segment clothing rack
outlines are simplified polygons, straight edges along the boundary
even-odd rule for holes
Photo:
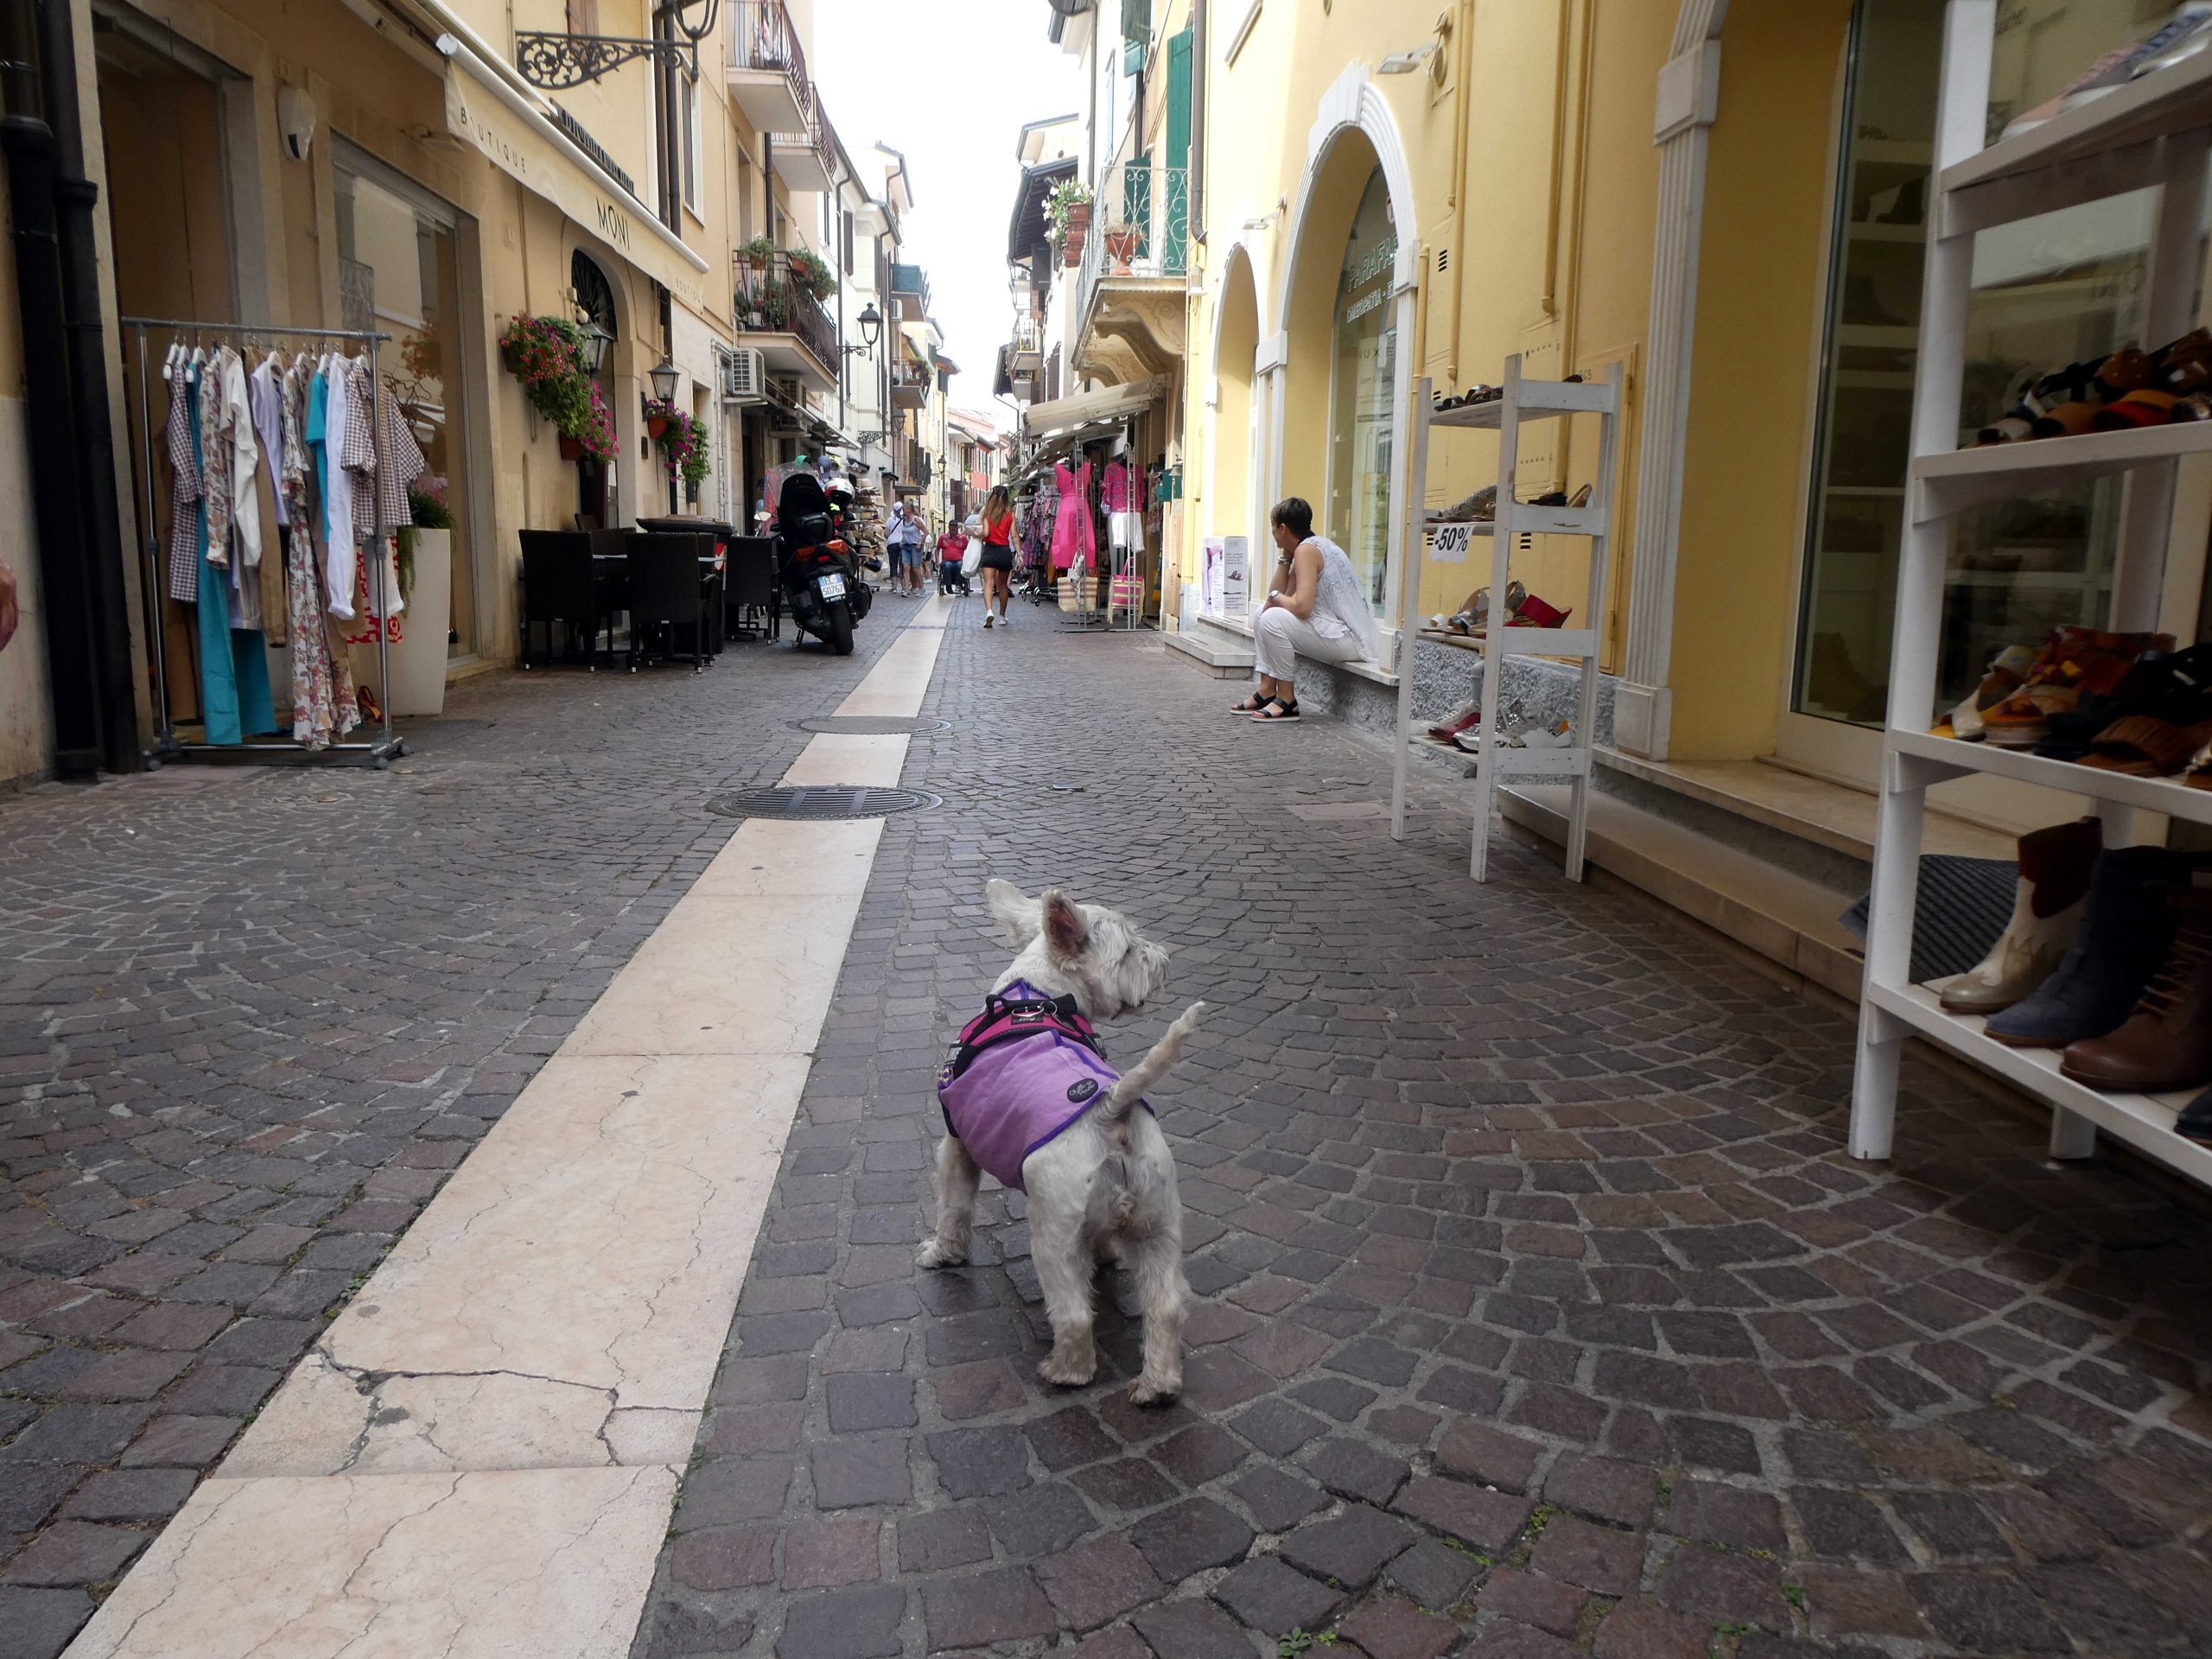
[[[250,345],[341,341],[366,346],[372,399],[378,396],[378,357],[379,345],[392,339],[387,333],[123,315],[118,321],[134,334],[139,384],[141,448],[134,460],[142,488],[142,550],[149,645],[157,724],[152,764],[177,760],[228,763],[370,766],[380,770],[407,750],[391,725],[388,627],[379,625],[377,633],[380,734],[369,741],[336,741],[313,750],[294,740],[251,735],[237,745],[184,741],[176,735],[169,709],[168,663],[160,606],[168,588],[162,573],[157,513],[155,451],[158,439],[151,420],[148,331],[240,340]],[[380,490],[372,493],[376,612],[388,619],[384,539],[386,531]],[[383,423],[372,407],[371,440],[379,470],[385,464]]]

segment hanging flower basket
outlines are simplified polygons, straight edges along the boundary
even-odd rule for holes
[[[560,436],[558,442],[559,454],[563,461],[575,461],[583,458],[585,453],[582,439],[563,434]]]
[[[578,325],[560,317],[518,315],[511,319],[499,339],[502,365],[518,378],[531,407],[559,433],[563,458],[578,459],[589,455],[607,462],[620,452],[612,418],[597,381],[584,367],[583,333]]]
[[[646,422],[647,435],[651,439],[658,440],[665,434],[669,427],[669,417],[659,416],[649,416]]]
[[[695,417],[674,405],[652,399],[646,406],[648,428],[657,441],[664,469],[671,480],[681,480],[688,495],[696,500],[699,486],[711,468],[705,429]]]

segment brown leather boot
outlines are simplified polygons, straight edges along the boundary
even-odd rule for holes
[[[2177,922],[2175,935],[2161,965],[2128,1019],[2106,1035],[2075,1041],[2063,1051],[2060,1067],[2065,1076],[2095,1088],[2152,1092],[2193,1088],[2212,1082],[2212,890],[2176,887],[2167,899]]]

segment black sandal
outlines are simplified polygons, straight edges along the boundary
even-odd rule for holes
[[[1262,697],[1255,690],[1245,700],[1231,706],[1230,711],[1250,715],[1255,715],[1273,699]]]
[[[1251,716],[1255,721],[1294,721],[1300,718],[1298,704],[1294,698],[1288,701],[1278,697],[1269,699],[1265,706]]]

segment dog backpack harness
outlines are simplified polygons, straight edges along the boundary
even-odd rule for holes
[[[979,1166],[1007,1187],[1023,1191],[1022,1166],[1027,1156],[1065,1131],[1118,1081],[1119,1075],[1107,1064],[1095,1033],[1070,996],[1049,999],[1022,980],[988,996],[984,1010],[963,1029],[940,1073],[938,1094],[949,1132],[963,1143]]]

